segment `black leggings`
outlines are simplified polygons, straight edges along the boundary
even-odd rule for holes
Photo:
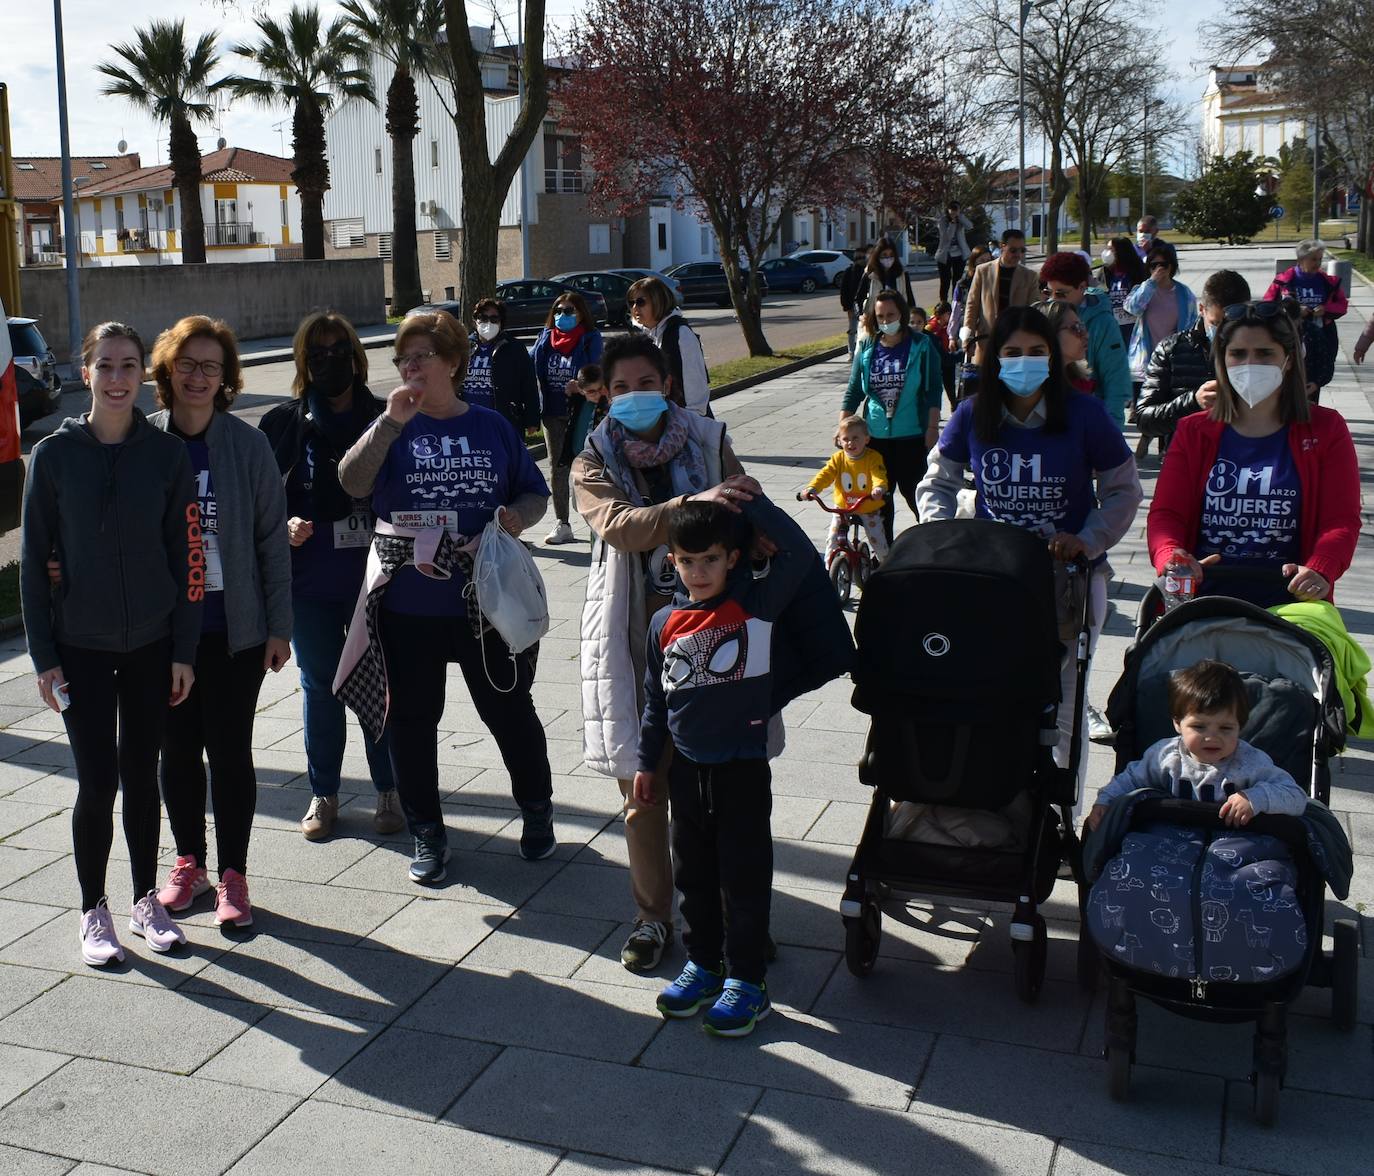
[[[966,262],[965,258],[960,254],[952,253],[946,262],[937,262],[939,277],[939,302],[947,301],[951,287],[958,282],[963,272]]]
[[[912,511],[916,513],[915,488],[925,474],[927,453],[924,436],[885,438],[871,438],[870,445],[883,459],[891,488],[900,492]],[[893,539],[894,517],[895,511],[892,490],[883,499],[881,511],[884,529],[889,545]]]
[[[124,654],[61,645],[59,653],[72,704],[62,715],[76,764],[78,791],[72,814],[73,845],[83,913],[93,908],[106,893],[106,873],[113,835],[112,811],[116,792],[123,785],[122,818],[130,859],[134,900],[155,887],[160,820],[156,770],[171,684],[170,641],[162,640]]]
[[[483,651],[466,618],[420,616],[383,611],[380,626],[390,694],[388,729],[396,785],[412,834],[421,826],[442,822],[438,779],[437,730],[444,708],[447,664],[458,663],[475,709],[495,741],[510,776],[513,799],[523,808],[549,801],[553,789],[545,734],[531,697],[538,645],[516,656],[513,668],[509,648],[492,629],[484,637],[486,669],[483,665]]]
[[[247,855],[256,801],[256,782],[252,746],[256,705],[264,673],[264,644],[230,655],[226,633],[202,633],[196,661],[194,686],[185,701],[170,711],[163,747],[161,778],[163,796],[178,856],[193,856],[200,867],[207,867],[206,822],[206,775],[204,757],[208,758],[216,828],[217,868],[221,876],[227,868],[247,873]]]
[[[680,906],[685,926],[684,942],[690,959],[701,967],[719,971],[724,947],[731,977],[756,985],[763,982],[766,969],[773,861],[771,833],[771,774],[767,760],[744,760],[700,766],[675,753],[668,774],[672,817],[671,830],[675,884],[681,895]]]

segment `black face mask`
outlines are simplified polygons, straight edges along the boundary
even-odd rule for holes
[[[331,398],[343,395],[351,389],[354,377],[353,358],[351,353],[344,355],[331,355],[324,357],[310,359],[308,363],[308,371],[312,387]]]

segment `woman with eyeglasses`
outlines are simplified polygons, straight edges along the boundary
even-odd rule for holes
[[[469,336],[469,355],[466,373],[459,394],[466,403],[497,411],[507,419],[521,436],[540,424],[540,390],[528,349],[505,330],[506,308],[504,303],[494,298],[482,298],[473,307],[474,332]]]
[[[347,495],[338,481],[338,462],[385,407],[367,388],[367,355],[350,321],[333,310],[311,313],[301,323],[292,342],[295,365],[291,400],[268,411],[259,426],[271,443],[286,494],[292,575],[293,647],[301,673],[307,773],[312,795],[299,829],[310,842],[330,838],[337,823],[346,732],[345,707],[333,696],[332,683],[362,581],[373,530],[370,503]],[[373,827],[381,835],[394,834],[404,825],[386,743],[363,740],[376,800]]]
[[[334,684],[336,694],[357,713],[370,740],[387,730],[397,786],[415,849],[408,876],[418,885],[436,885],[445,878],[450,853],[439,791],[438,728],[444,709],[448,665],[457,662],[476,712],[498,745],[523,822],[519,852],[528,860],[543,859],[555,850],[551,778],[545,734],[531,697],[538,646],[515,655],[481,614],[472,585],[473,561],[484,527],[495,518],[516,537],[539,521],[547,508],[548,488],[519,434],[501,414],[465,401],[457,395],[468,367],[468,341],[451,315],[418,312],[405,318],[396,335],[394,361],[402,381],[388,396],[386,408],[340,461],[338,478],[347,494],[370,498],[377,521],[368,568]]]
[[[1149,276],[1126,297],[1123,308],[1136,318],[1128,351],[1133,383],[1142,385],[1147,373],[1149,357],[1157,343],[1193,323],[1197,317],[1197,298],[1185,284],[1175,281],[1178,270],[1177,254],[1171,246],[1155,245],[1146,253],[1145,264]]]
[[[996,317],[975,397],[962,403],[943,430],[917,494],[921,522],[954,518],[966,473],[972,473],[977,491],[976,516],[1013,524],[1043,536],[1054,559],[1064,562],[1080,557],[1091,563],[1090,653],[1106,618],[1108,554],[1130,529],[1143,496],[1135,460],[1101,400],[1071,391],[1060,346],[1066,332],[1057,332],[1041,311],[1031,306],[1008,308]],[[1066,658],[1061,673],[1063,703],[1059,707],[1056,763],[1067,766],[1072,728],[1076,670],[1074,658]],[[1061,593],[1060,632],[1071,649],[1080,618],[1075,618]],[[1083,755],[1078,769],[1080,791],[1088,760]]]
[[[1067,302],[1050,300],[1034,304],[1034,308],[1044,314],[1058,340],[1065,382],[1074,391],[1091,395],[1095,393],[1096,383],[1087,361],[1089,333],[1087,327],[1083,324],[1075,307]]]
[[[122,787],[122,819],[133,885],[129,929],[157,952],[166,952],[186,939],[157,897],[156,882],[161,812],[157,792],[157,761],[169,705],[180,706],[192,686],[201,609],[193,594],[190,536],[200,530],[191,467],[183,444],[151,427],[135,405],[146,362],[140,335],[127,325],[107,321],[88,333],[81,352],[82,378],[91,390],[91,408],[33,446],[24,494],[20,585],[25,633],[42,703],[61,715],[76,764],[76,797],[71,816],[75,869],[80,890],[80,948],[83,962],[94,968],[125,959],[106,896],[106,874],[113,837],[112,810]],[[66,574],[50,583],[50,559]]]
[[[700,339],[687,323],[671,290],[660,278],[648,277],[635,282],[627,291],[627,305],[632,322],[647,333],[664,354],[671,383],[670,399],[698,415],[711,417],[709,375]]]
[[[184,318],[157,337],[151,363],[160,411],[149,422],[184,441],[194,473],[201,526],[190,542],[202,575],[192,589],[204,600],[193,689],[168,717],[161,762],[162,792],[178,856],[159,897],[166,909],[180,912],[209,889],[206,831],[206,758],[209,763],[217,848],[216,925],[244,928],[253,922],[246,873],[257,786],[251,745],[259,691],[266,671],[279,672],[291,657],[292,575],[285,492],[272,447],[263,432],[228,412],[243,385],[236,339],[228,324],[200,315]]]
[[[1328,600],[1352,560],[1361,525],[1361,488],[1357,457],[1349,430],[1340,413],[1309,403],[1299,331],[1281,303],[1260,301],[1227,306],[1213,345],[1214,379],[1198,390],[1213,397],[1210,409],[1180,419],[1158,481],[1148,520],[1147,535],[1152,562],[1159,575],[1172,563],[1191,569],[1202,594],[1209,591],[1205,568],[1219,562],[1270,574],[1227,581],[1225,590],[1267,608],[1286,601]]]
[[[599,363],[603,349],[603,338],[582,295],[571,291],[560,294],[551,308],[544,328],[532,349],[532,359],[541,394],[541,419],[550,466],[556,524],[543,542],[552,545],[571,543],[574,539],[569,513],[569,465],[561,461],[569,420],[568,385],[583,366]]]
[[[1265,301],[1290,300],[1300,307],[1300,332],[1304,346],[1304,357],[1310,398],[1316,403],[1322,389],[1334,376],[1335,363],[1339,350],[1336,321],[1348,312],[1348,300],[1339,277],[1321,271],[1326,244],[1319,240],[1304,240],[1296,248],[1297,263],[1276,277],[1264,295]]]

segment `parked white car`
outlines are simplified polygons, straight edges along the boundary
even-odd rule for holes
[[[819,267],[824,273],[827,284],[839,288],[844,271],[853,263],[850,256],[837,250],[821,249],[802,249],[791,253],[786,257]]]

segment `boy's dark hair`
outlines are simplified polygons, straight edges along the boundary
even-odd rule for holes
[[[1024,231],[1018,228],[1008,228],[1001,234],[1001,243],[1004,244],[1013,239],[1026,240]]]
[[[929,318],[925,308],[918,305],[912,305],[910,312],[911,319],[917,322],[924,328]]]
[[[716,544],[722,545],[726,552],[743,549],[745,526],[741,517],[718,502],[689,501],[671,510],[669,518],[668,545],[671,551],[693,554],[704,552]]]
[[[577,373],[576,378],[579,385],[600,385],[605,381],[602,366],[594,363],[585,365]]]
[[[1238,672],[1229,664],[1216,660],[1204,659],[1187,668],[1174,671],[1170,676],[1168,690],[1171,718],[1176,722],[1181,721],[1188,713],[1209,714],[1230,710],[1234,712],[1239,725],[1243,728],[1249,716],[1250,704],[1245,685]]]
[[[648,360],[666,382],[669,374],[666,358],[657,344],[646,334],[635,334],[615,337],[606,343],[601,360],[601,366],[605,382],[609,386],[615,366],[619,362],[633,358],[642,358]]]
[[[933,315],[936,317],[943,313],[952,313],[952,304],[947,301],[938,301],[934,306]]]
[[[1250,288],[1243,276],[1232,270],[1224,269],[1215,272],[1208,277],[1203,285],[1199,301],[1223,308],[1233,305],[1249,302],[1251,298]]]

